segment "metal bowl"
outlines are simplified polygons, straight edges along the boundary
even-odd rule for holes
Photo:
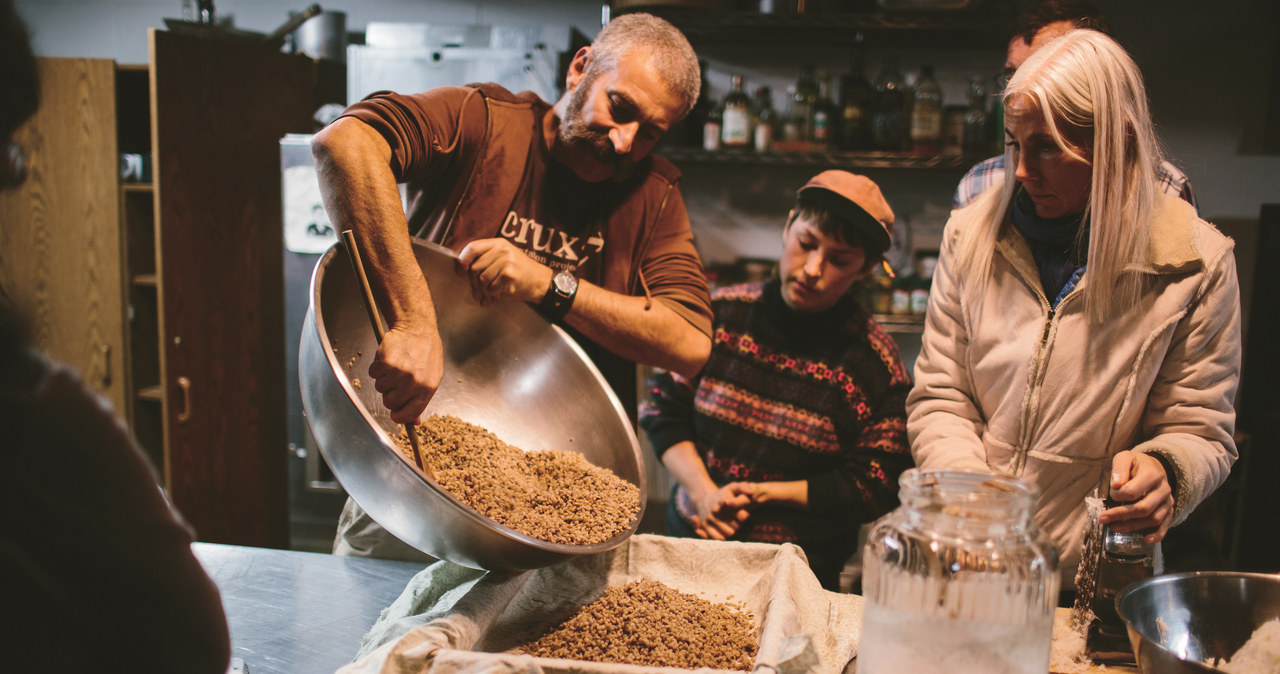
[[[406,462],[391,438],[403,428],[391,420],[366,373],[378,347],[351,264],[340,244],[329,248],[313,272],[310,304],[301,336],[299,367],[304,411],[319,449],[347,493],[390,533],[425,553],[463,565],[488,570],[525,570],[546,566],[578,556],[596,554],[617,546],[633,534],[643,513],[646,478],[638,440],[617,397],[577,344],[566,333],[520,301],[506,300],[486,308],[474,301],[467,279],[455,272],[456,256],[446,248],[415,239],[412,246],[431,289],[445,352],[445,372],[442,384],[425,414],[449,414],[487,429],[504,441],[525,450],[556,449],[576,452],[640,488],[641,510],[625,532],[592,546],[556,544],[533,538],[494,522],[457,499]]]
[[[1221,670],[1201,663],[1212,658],[1228,659],[1245,643],[1260,625],[1280,616],[1280,575],[1232,572],[1193,572],[1158,576],[1134,583],[1117,596],[1117,611],[1125,623],[1140,672],[1169,674],[1217,672]]]

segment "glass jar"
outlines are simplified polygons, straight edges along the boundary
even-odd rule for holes
[[[857,673],[945,672],[949,674],[1046,673],[1049,665],[1052,625],[1059,589],[1058,552],[1032,519],[1037,492],[1033,485],[1013,478],[983,474],[910,469],[899,478],[901,507],[873,523],[863,554],[864,619],[857,661]]]

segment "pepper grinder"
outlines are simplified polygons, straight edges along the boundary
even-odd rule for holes
[[[1116,611],[1116,597],[1125,588],[1135,582],[1151,577],[1159,572],[1159,555],[1158,544],[1145,542],[1146,531],[1117,532],[1109,524],[1102,526],[1102,544],[1096,572],[1096,582],[1090,608],[1095,617],[1087,632],[1086,649],[1089,656],[1097,662],[1134,664],[1134,657],[1124,624]],[[1106,509],[1120,504],[1109,497],[1103,502]]]

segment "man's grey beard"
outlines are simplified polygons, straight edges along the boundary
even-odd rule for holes
[[[574,147],[583,149],[599,162],[611,168],[615,178],[622,178],[629,172],[630,164],[628,155],[618,154],[607,134],[592,130],[582,119],[582,110],[586,102],[587,96],[596,75],[588,75],[571,94],[564,118],[561,122],[558,132],[559,140],[568,147]]]

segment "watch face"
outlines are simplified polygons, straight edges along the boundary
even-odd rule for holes
[[[561,272],[554,275],[553,279],[553,283],[557,291],[564,295],[570,295],[576,292],[577,284],[577,279],[572,275],[566,272]]]

